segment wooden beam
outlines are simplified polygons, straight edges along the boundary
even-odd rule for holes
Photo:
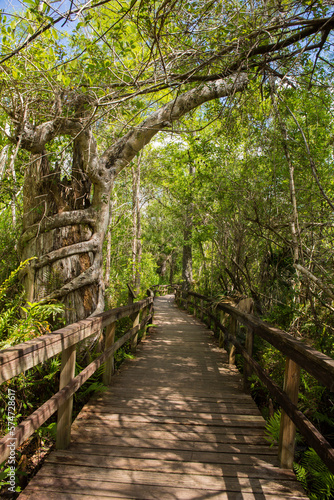
[[[27,439],[32,435],[34,431],[41,427],[48,418],[59,409],[61,405],[67,401],[105,361],[110,355],[114,353],[150,320],[151,316],[146,316],[139,325],[131,329],[118,340],[98,358],[91,363],[68,384],[59,391],[26,419],[17,426],[14,435],[10,438],[16,440],[16,447],[18,447]],[[8,447],[8,437],[6,434],[0,441],[0,464],[8,458],[10,451]]]
[[[293,468],[295,444],[296,428],[294,423],[285,412],[283,409],[281,415],[280,429],[279,446],[279,458],[281,467],[291,469]],[[293,404],[297,405],[298,401],[298,397],[300,380],[300,367],[290,359],[286,357],[286,363],[283,389]]]
[[[114,373],[114,355],[113,353],[106,359],[105,363],[103,377],[103,383],[107,386],[111,384],[112,377]],[[106,327],[105,340],[105,350],[108,350],[114,343],[116,327],[116,321]]]
[[[322,384],[334,393],[334,360],[330,357],[322,353],[307,345],[301,341],[296,339],[291,335],[281,330],[262,321],[253,315],[244,313],[240,311],[229,303],[220,303],[217,308],[228,313],[238,321],[247,327],[252,328],[254,333],[260,336],[291,359],[302,368],[306,370]],[[193,292],[189,292],[190,295],[194,295],[204,301],[212,303],[212,299]]]
[[[57,425],[56,448],[59,449],[67,449],[70,443],[72,418],[73,400],[73,395],[59,407],[58,412]],[[73,380],[75,373],[76,351],[76,345],[73,345],[63,351],[62,356],[60,376],[60,382],[59,386],[60,390],[67,385]]]
[[[91,318],[85,319],[51,333],[1,351],[0,356],[0,384],[23,372],[37,365],[58,354],[69,347],[97,333],[100,329],[117,320],[128,316],[138,311],[147,305],[153,303],[153,297],[148,298],[131,305],[116,308]]]
[[[131,352],[133,353],[137,352],[136,351],[138,340],[138,330],[133,336],[131,339]],[[140,314],[139,312],[134,316],[133,323],[133,329],[135,329],[139,323]]]
[[[273,396],[286,413],[296,425],[300,432],[305,438],[309,446],[313,448],[328,468],[333,475],[334,473],[334,449],[316,428],[288,397],[286,393],[274,382],[268,377],[257,362],[249,356],[247,352],[244,348],[238,341],[234,340],[234,343],[238,351],[248,362],[252,367],[253,370],[268,389]]]

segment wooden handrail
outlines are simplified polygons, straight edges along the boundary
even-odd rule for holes
[[[317,453],[333,474],[334,472],[334,449],[315,427],[296,406],[299,383],[299,366],[304,369],[332,392],[334,388],[334,360],[283,331],[262,321],[251,314],[244,313],[229,302],[221,302],[217,304],[212,298],[193,292],[182,292],[177,288],[176,293],[176,301],[179,305],[183,302],[189,310],[189,298],[193,297],[194,301],[193,306],[195,312],[199,310],[203,321],[203,315],[207,315],[210,326],[212,320],[223,336],[220,346],[224,344],[227,348],[232,345],[244,358],[246,369],[244,373],[246,386],[250,370],[256,373],[282,408],[281,431],[280,435],[279,450],[281,466],[287,468],[292,468],[294,455],[295,425],[309,444]],[[286,355],[286,370],[283,390],[275,383],[268,376],[260,366],[252,357],[252,341],[249,341],[255,333]],[[236,329],[236,321],[247,327],[246,340],[246,347],[242,346],[231,331]],[[228,329],[224,326],[214,311],[226,313],[232,318],[235,324]],[[230,348],[229,360],[233,359]],[[204,302],[208,303],[208,307],[204,307]],[[201,305],[197,304],[199,298]]]
[[[217,309],[227,313],[245,326],[253,329],[254,332],[280,351],[298,364],[307,371],[322,384],[326,386],[330,391],[334,392],[334,360],[328,356],[307,345],[303,342],[294,338],[293,336],[261,320],[253,315],[242,312],[235,306],[230,303],[223,303],[215,304],[214,300],[194,292],[189,292],[190,296],[196,297],[207,301]]]
[[[72,410],[72,396],[104,362],[106,373],[104,379],[109,382],[113,364],[110,360],[114,353],[126,342],[136,336],[141,329],[145,328],[153,315],[153,297],[151,296],[146,299],[126,306],[113,309],[58,330],[51,333],[4,350],[0,352],[0,383],[10,379],[18,374],[43,362],[61,352],[62,356],[62,367],[60,379],[69,378],[64,384],[60,383],[60,390],[25,420],[16,427],[15,432],[10,434],[10,438],[17,448],[54,413],[58,410],[57,439],[57,449],[66,448],[70,441],[70,434]],[[90,364],[74,378],[75,352],[76,344],[92,335],[100,332],[102,328],[106,326],[110,333],[114,328],[115,322],[120,319],[135,314],[138,319],[141,311],[145,311],[145,317],[115,342],[113,336],[109,336],[104,353]],[[8,444],[8,434],[0,440],[0,464],[8,458],[10,451]]]
[[[157,297],[158,293],[164,293],[169,290],[172,290],[174,293],[179,287],[179,285],[175,284],[166,284],[164,285],[159,284],[151,286],[151,290],[153,291],[155,297],[156,295]]]
[[[133,304],[113,309],[102,313],[92,317],[67,326],[48,334],[14,346],[0,352],[0,384],[24,371],[37,365],[58,354],[67,348],[87,338],[107,326],[116,321],[139,311],[152,302],[152,298],[148,298]]]

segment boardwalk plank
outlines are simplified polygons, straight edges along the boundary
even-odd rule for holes
[[[120,469],[150,471],[162,471],[173,473],[180,471],[180,464],[176,461],[172,460],[135,458],[117,456],[115,457],[105,457],[103,461],[103,466],[112,469]],[[231,477],[235,477],[235,467],[229,464],[191,461],[182,461],[182,471],[186,474],[199,474]],[[270,465],[257,466],[251,465],[240,465],[238,468],[238,477],[249,477],[262,479],[267,478],[295,481],[295,476],[291,471],[281,470]],[[47,463],[60,464],[69,464],[77,466],[81,465],[94,467],[97,459],[96,454],[84,455],[78,452],[66,453],[58,450],[47,459]]]
[[[303,497],[304,495],[300,487],[293,482],[281,479],[279,482],[270,479],[228,476],[222,474],[218,475],[189,474],[183,472],[181,467],[182,473],[169,473],[165,471],[159,472],[151,471],[119,469],[110,469],[100,466],[100,468],[83,466],[77,467],[68,464],[64,465],[57,465],[48,463],[44,465],[39,475],[40,480],[47,482],[51,479],[57,477],[60,483],[69,483],[74,480],[78,483],[95,481],[143,485],[154,486],[165,486],[172,485],[177,488],[202,489],[216,491],[233,491],[237,492],[241,490],[244,492],[263,493],[292,494]]]
[[[43,500],[113,499],[144,500],[200,500],[209,499],[232,500],[305,500],[307,497],[291,472],[277,468],[277,449],[269,446],[264,437],[264,421],[250,396],[243,393],[241,377],[235,368],[228,366],[226,353],[217,347],[210,332],[194,318],[180,311],[173,305],[171,295],[155,300],[156,314],[154,321],[158,326],[139,347],[136,358],[125,363],[114,377],[110,388],[90,401],[79,414],[72,427],[72,444],[68,450],[53,451],[42,468],[20,496],[20,500],[36,499]]]

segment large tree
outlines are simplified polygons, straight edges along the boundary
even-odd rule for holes
[[[22,259],[37,257],[31,265],[26,280],[29,300],[63,299],[68,309],[68,320],[73,321],[103,310],[102,246],[108,226],[110,197],[115,177],[160,130],[171,130],[184,115],[209,101],[216,99],[227,109],[237,93],[259,81],[258,73],[289,81],[288,74],[293,66],[295,76],[302,71],[308,53],[317,52],[314,64],[330,38],[334,20],[324,2],[277,2],[273,1],[253,2],[189,2],[181,0],[115,2],[91,2],[80,9],[83,19],[63,45],[56,41],[55,21],[48,3],[30,0],[26,15],[9,28],[4,37],[2,64],[3,73],[1,101],[4,121],[10,123],[9,142],[31,154],[30,161],[25,165],[23,230],[20,245]],[[72,12],[67,12],[61,17],[66,21],[70,19]],[[6,23],[2,17],[3,30]]]

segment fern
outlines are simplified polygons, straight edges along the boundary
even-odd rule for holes
[[[305,468],[301,465],[297,463],[294,463],[294,470],[299,483],[300,481],[305,490],[307,490],[308,486],[308,474]]]
[[[102,383],[102,382],[95,381],[91,383],[90,383],[86,389],[82,390],[81,395],[83,397],[87,397],[87,396],[96,392],[102,392],[108,389],[109,388]]]
[[[10,275],[2,284],[0,287],[0,302],[6,295],[7,290],[11,287],[16,280],[19,274],[27,265],[31,260],[35,259],[35,257],[32,257],[20,263],[20,264]]]
[[[271,447],[278,444],[279,440],[280,428],[281,415],[281,411],[279,410],[274,413],[274,414],[269,420],[266,424],[266,427],[265,432],[266,436],[265,439],[269,442]]]
[[[311,500],[329,500],[334,494],[334,477],[313,449],[309,449],[304,454],[300,464],[294,464],[294,468],[297,478],[302,484],[308,493]]]

